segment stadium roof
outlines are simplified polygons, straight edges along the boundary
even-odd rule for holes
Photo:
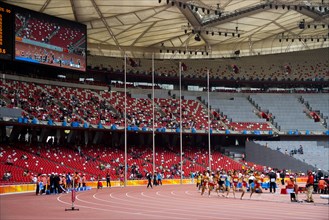
[[[329,0],[284,0],[278,1],[268,0],[163,0],[40,0],[6,0],[5,2],[59,17],[87,24],[88,40],[88,50],[95,55],[121,56],[125,53],[132,57],[149,57],[154,51],[157,58],[210,58],[231,56],[238,53],[242,56],[276,53],[329,47],[328,31],[329,27]],[[191,51],[201,51],[208,52],[208,56],[194,55]]]

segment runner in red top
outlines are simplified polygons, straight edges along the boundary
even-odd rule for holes
[[[232,175],[232,179],[233,183],[232,185],[233,195],[235,199],[235,191],[236,191],[239,180],[239,177],[236,170],[235,170]]]

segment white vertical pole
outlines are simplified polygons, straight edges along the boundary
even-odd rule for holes
[[[182,73],[182,66],[180,61],[179,64],[179,106],[180,112],[179,110],[180,118],[180,163],[181,161],[180,171],[181,175],[180,180],[180,184],[184,183],[183,182],[183,154],[183,150],[182,129],[183,131],[182,126],[182,84],[181,80],[182,81],[181,77]]]
[[[211,123],[210,118],[210,94],[209,96],[210,91],[209,74],[209,68],[207,71],[207,94],[208,106],[207,104],[208,112],[208,147],[209,153],[208,151],[209,159],[209,168],[210,172],[212,169],[212,167],[211,162],[212,164],[211,156],[212,158],[211,151],[211,140],[210,127]]]
[[[125,150],[124,155],[124,186],[128,185],[127,184],[127,90],[126,83],[127,65],[127,57],[125,53],[124,58],[124,149],[125,147],[124,152]]]
[[[153,154],[153,169],[152,173],[155,172],[155,100],[154,81],[155,68],[154,67],[154,52],[152,55],[152,114],[153,118],[152,123],[152,136]]]

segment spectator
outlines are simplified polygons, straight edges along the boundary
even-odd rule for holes
[[[6,171],[3,176],[3,180],[6,181],[8,181],[11,177],[11,172],[10,171]]]
[[[27,160],[28,158],[24,153],[21,157],[22,160]]]
[[[13,165],[13,159],[11,155],[9,155],[6,162],[7,165]]]
[[[29,174],[29,170],[25,170],[23,173],[23,176],[28,176]]]
[[[324,177],[321,177],[321,178],[318,183],[318,193],[324,194],[325,192],[325,190],[328,186],[324,179]]]

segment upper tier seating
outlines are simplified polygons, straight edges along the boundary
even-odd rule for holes
[[[194,100],[182,100],[182,108],[183,128],[189,129],[194,127],[198,129],[203,128],[208,128],[207,122],[207,118],[206,111],[201,104]],[[165,117],[162,120],[163,125],[169,128],[174,128],[178,125],[180,116],[180,111],[179,109],[180,103],[179,99],[173,99],[155,98],[156,104],[161,107],[162,111],[165,113]]]
[[[47,120],[51,118],[55,121],[62,121],[67,113],[61,110],[54,99],[54,97],[44,92],[34,83],[30,83],[17,81],[7,80],[0,79],[1,94],[9,100],[10,100],[10,103],[7,103],[9,108],[19,107],[39,120]]]
[[[127,109],[128,123],[131,125],[136,125],[139,127],[148,126],[146,127],[151,127],[152,117],[152,103],[150,99],[146,98],[133,98],[127,94],[126,98],[127,104]],[[119,112],[121,116],[121,119],[116,121],[117,125],[124,126],[124,112],[125,104],[124,106],[125,98],[124,93],[120,92],[114,92],[116,91],[109,92],[101,91],[100,94],[103,98]],[[157,123],[159,123],[160,113],[157,111],[155,111],[155,118]],[[160,125],[155,125],[155,127],[160,127]]]
[[[323,134],[326,130],[328,115],[328,111],[325,104],[327,100],[324,94],[319,93],[315,94],[299,93],[292,94],[280,93],[233,93],[223,92],[225,93],[210,92],[210,110],[211,130],[220,131],[228,129],[238,132],[257,131],[270,131],[276,128],[281,132],[294,134],[296,131],[310,134],[315,133]],[[90,86],[93,90],[79,87],[75,84],[63,86],[43,84],[37,80],[32,83],[7,79],[0,79],[2,105],[11,108],[23,108],[23,114],[44,121],[51,119],[55,122],[71,122],[76,121],[81,124],[87,122],[92,125],[102,124],[108,126],[115,124],[119,126],[124,126],[124,93],[119,91],[106,91],[104,87]],[[208,125],[207,93],[200,91],[182,91],[182,107],[183,129],[208,130]],[[151,128],[153,115],[152,109],[153,105],[150,98],[151,90],[147,89],[133,88],[127,94],[127,125],[141,127]],[[155,90],[155,128],[163,128],[176,129],[179,124],[179,99],[171,98],[179,96],[178,91]],[[310,111],[318,112],[320,117],[317,123],[310,115]]]
[[[260,81],[264,80],[277,81],[310,81],[329,80],[329,58],[327,48],[323,49],[294,52],[280,54],[280,58],[277,54],[261,56],[242,57],[238,59],[226,59],[221,61],[209,59],[203,59],[201,63],[196,60],[183,60],[184,68],[182,72],[183,78],[206,78],[208,68],[210,73],[210,78],[215,79],[238,80],[247,80]],[[88,60],[91,67],[104,67],[112,72],[123,72],[124,62],[122,58],[116,58],[95,56],[91,56]],[[179,73],[179,65],[178,61],[172,60],[155,60],[155,76],[162,76],[177,77]],[[127,59],[127,73],[144,74],[152,74],[152,61],[149,59],[141,59],[135,60],[131,59]]]
[[[284,131],[286,132],[298,130],[299,131],[318,131],[322,132],[326,129],[320,124],[315,122],[306,116],[305,111],[306,106],[301,103],[295,95],[285,94],[251,94],[250,98],[260,109],[262,111],[271,113],[273,116],[273,120],[274,124],[280,131]]]

